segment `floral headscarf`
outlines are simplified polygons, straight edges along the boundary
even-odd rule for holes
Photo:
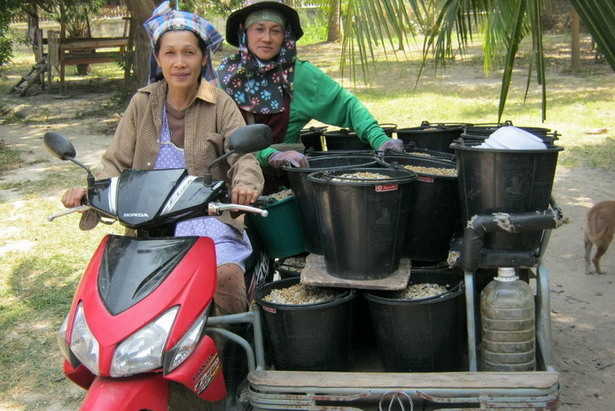
[[[293,34],[288,28],[285,32],[285,37],[280,52],[276,58],[268,61],[262,61],[250,52],[247,46],[247,39],[246,30],[241,26],[239,37],[239,52],[223,60],[217,69],[218,77],[222,87],[234,100],[242,110],[257,114],[272,114],[284,111],[284,95],[292,96],[292,92],[294,73],[294,65],[296,58],[296,41]]]
[[[211,54],[217,51],[222,44],[223,38],[211,23],[198,15],[191,13],[172,9],[168,1],[164,1],[161,5],[154,10],[152,16],[144,23],[144,27],[152,43],[152,48],[154,48],[157,41],[165,32],[176,30],[185,30],[190,31],[202,39],[206,47],[206,65],[202,71],[202,77],[209,81],[216,77],[211,62]],[[161,71],[153,55],[150,57],[150,82],[156,81],[156,78],[161,75]]]

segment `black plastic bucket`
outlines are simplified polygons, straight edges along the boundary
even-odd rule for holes
[[[463,124],[431,124],[424,121],[420,127],[406,128],[397,129],[396,133],[399,139],[403,140],[408,150],[415,148],[420,148],[444,152],[453,152],[449,147],[453,140],[459,137],[463,131]]]
[[[393,137],[393,133],[395,132],[397,128],[397,124],[391,123],[379,123],[378,126],[381,127],[387,136],[392,138]]]
[[[403,255],[412,259],[414,264],[414,260],[434,262],[446,260],[448,254],[450,241],[454,233],[461,230],[461,216],[458,193],[458,179],[456,175],[456,164],[450,161],[406,156],[384,156],[384,162],[399,166],[415,166],[453,170],[455,175],[451,176],[413,170],[418,175],[408,220]]]
[[[563,147],[553,146],[539,150],[513,150],[482,148],[477,148],[475,144],[466,144],[452,143],[457,154],[458,164],[459,194],[461,203],[462,217],[466,223],[473,215],[499,212],[516,213],[547,209],[549,204],[559,150]],[[484,248],[520,251],[533,250],[538,248],[543,232],[533,232],[512,233],[498,232],[487,234]]]
[[[343,371],[348,369],[349,363],[350,342],[352,317],[352,301],[358,296],[354,290],[340,290],[340,294],[332,301],[322,303],[299,305],[291,305],[270,303],[262,300],[273,289],[286,288],[299,282],[299,278],[295,277],[264,284],[256,290],[256,302],[260,305],[263,320],[265,341],[269,350],[273,365],[279,370],[328,371]]]
[[[372,148],[367,142],[362,141],[354,131],[346,129],[339,129],[341,130],[331,131],[323,133],[326,141],[327,150],[368,150]]]
[[[370,315],[376,337],[381,358],[386,371],[395,372],[430,372],[457,371],[464,368],[466,339],[465,331],[464,289],[461,272],[447,270],[413,270],[410,279],[410,284],[433,283],[447,286],[448,292],[435,297],[412,300],[405,300],[393,298],[392,292],[378,291],[363,294],[368,302]]]
[[[321,127],[311,127],[300,130],[300,138],[306,150],[322,150],[321,141],[321,137],[327,129],[326,125]]]
[[[282,167],[287,173],[290,185],[298,201],[303,228],[305,249],[309,252],[317,254],[323,254],[323,248],[321,244],[319,226],[319,220],[317,216],[315,201],[316,196],[312,183],[308,181],[307,176],[309,173],[343,167],[369,167],[377,165],[376,161],[373,156],[365,155],[325,155],[321,156],[308,158],[309,168]]]
[[[332,150],[326,151],[314,150],[310,150],[305,153],[312,158],[323,156],[372,156],[376,155],[376,151],[369,149],[363,149],[361,150]]]
[[[442,159],[451,161],[456,162],[456,157],[454,153],[438,151],[420,148],[412,147],[405,147],[405,155],[423,158],[438,159]]]
[[[308,180],[313,183],[316,195],[316,206],[326,267],[329,274],[341,278],[357,280],[367,280],[385,278],[398,268],[410,206],[414,198],[413,192],[417,174],[404,170],[381,168],[352,168],[344,170],[332,170],[313,173],[308,175]],[[376,172],[387,176],[387,179],[345,179],[337,181],[343,173]]]

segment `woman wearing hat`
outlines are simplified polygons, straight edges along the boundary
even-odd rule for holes
[[[144,24],[152,42],[156,64],[159,69],[153,74],[158,80],[138,90],[131,100],[102,159],[102,178],[116,176],[126,169],[151,169],[186,168],[191,176],[204,176],[210,163],[225,152],[225,138],[245,123],[233,100],[221,90],[206,81],[215,77],[211,64],[210,52],[220,45],[222,38],[210,23],[197,15],[171,9],[168,1],[164,1]],[[245,311],[247,303],[243,261],[252,253],[251,245],[243,228],[243,221],[224,214],[222,217],[202,217],[181,222],[176,226],[175,235],[180,236],[190,235],[211,237],[215,243],[218,268],[218,284],[214,301],[220,313],[233,313]],[[227,162],[211,170],[214,179],[225,180],[230,188],[232,202],[245,205],[254,202],[261,192],[264,180],[261,169],[253,154],[230,156]],[[72,188],[63,195],[62,202],[67,208],[79,205],[86,192],[85,188]],[[96,214],[84,214],[81,226],[85,229],[93,227],[97,221]]]
[[[226,32],[226,42],[239,47],[238,53],[223,60],[217,70],[219,82],[225,91],[235,100],[247,122],[266,123],[273,129],[274,143],[298,143],[300,131],[310,120],[315,119],[327,124],[353,129],[361,140],[369,143],[373,149],[403,151],[403,143],[399,140],[390,139],[378,125],[375,119],[358,99],[319,69],[310,63],[296,59],[296,41],[303,35],[297,11],[277,1],[258,1],[232,13],[227,19]],[[267,148],[256,154],[262,166],[268,164],[276,168],[288,162],[296,166],[307,166],[307,162],[302,154],[295,151],[280,152],[272,148]]]

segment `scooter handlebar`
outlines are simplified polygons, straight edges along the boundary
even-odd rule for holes
[[[255,207],[249,206],[230,203],[219,203],[211,202],[208,206],[208,211],[210,215],[219,215],[226,210],[247,212],[261,215],[263,217],[268,217],[268,211]]]

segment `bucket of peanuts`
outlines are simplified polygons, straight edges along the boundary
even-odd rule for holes
[[[268,349],[267,358],[277,370],[330,371],[341,371],[347,369],[349,361],[351,327],[346,326],[352,322],[352,303],[358,294],[353,290],[346,289],[308,286],[301,284],[298,277],[294,277],[267,283],[257,289],[255,299],[260,309],[263,320],[265,341]]]
[[[369,312],[381,358],[385,369],[392,372],[436,372],[462,370],[464,362],[465,332],[466,327],[465,316],[463,274],[459,271],[446,268],[412,270],[408,287],[399,291],[379,291],[362,294],[368,302]]]
[[[346,169],[326,170],[309,174],[308,179],[313,185],[315,193],[315,202],[327,273],[338,278],[354,280],[367,280],[382,279],[391,275],[398,269],[403,241],[404,228],[407,223],[408,211],[414,199],[413,189],[417,176],[413,171],[397,168],[374,168],[355,167]]]
[[[409,213],[402,255],[418,262],[440,262],[447,259],[451,239],[455,233],[460,232],[462,228],[456,164],[449,160],[420,157],[409,155],[392,155],[384,157],[384,161],[391,166],[409,170],[417,174],[417,182],[415,186],[414,199]]]

